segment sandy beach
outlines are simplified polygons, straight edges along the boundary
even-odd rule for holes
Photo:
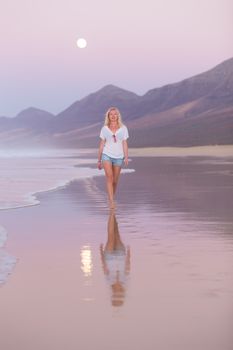
[[[137,148],[131,148],[130,151],[131,156],[156,157],[154,156],[167,157],[188,157],[192,156],[196,157],[199,156],[204,157],[202,156],[209,157],[233,157],[233,145],[216,145],[214,146],[204,146],[182,147],[159,147]]]
[[[113,212],[109,211],[106,204],[105,181],[103,176],[73,180],[64,187],[48,192],[42,192],[37,195],[38,205],[0,211],[0,226],[7,231],[7,240],[2,250],[17,260],[5,282],[0,285],[0,348],[4,350],[81,349],[104,349],[189,350],[230,350],[232,343],[233,309],[232,301],[233,291],[232,275],[233,271],[233,158],[228,152],[221,155],[197,154],[184,156],[145,153],[132,150],[129,168],[136,171],[121,175],[117,197],[117,209]],[[118,240],[120,248],[106,253],[106,246],[113,237]]]

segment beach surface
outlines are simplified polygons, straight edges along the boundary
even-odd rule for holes
[[[130,154],[133,156],[153,157],[157,156],[162,157],[182,157],[193,156],[198,157],[196,156],[205,157],[233,157],[233,145],[216,145],[214,146],[204,146],[182,147],[158,147],[138,148],[134,148],[130,149]]]
[[[104,349],[191,350],[230,350],[232,345],[233,309],[233,219],[232,215],[233,199],[233,158],[231,153],[205,154],[177,154],[175,150],[165,155],[160,153],[142,150],[132,151],[129,167],[132,171],[121,175],[116,201],[117,205],[116,211],[110,211],[107,206],[104,176],[99,176],[94,172],[85,173],[82,178],[76,179],[73,170],[68,182],[56,189],[49,184],[52,190],[34,195],[36,201],[27,206],[0,211],[0,264],[2,255],[4,276],[0,280],[0,348],[4,350],[85,349]],[[94,169],[93,155],[89,153],[77,157],[73,155],[66,161],[78,164],[77,172],[84,166],[86,170]],[[120,243],[115,251],[105,251],[112,239]]]

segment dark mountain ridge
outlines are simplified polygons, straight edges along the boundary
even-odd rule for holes
[[[156,88],[148,91],[141,99],[130,116],[130,119],[144,115],[147,113],[156,112],[160,112],[182,104],[196,100],[206,96],[213,101],[214,98],[219,97],[220,91],[225,103],[228,102],[232,103],[233,89],[233,57],[208,71],[183,80],[177,83],[166,85],[160,88]]]
[[[183,146],[213,144],[233,144],[233,57],[213,68],[208,71],[176,83],[153,89],[142,96],[112,85],[108,85],[97,91],[74,103],[56,116],[50,113],[33,108],[22,111],[14,118],[0,117],[0,144],[20,144],[36,145],[42,142],[51,146],[66,147],[97,147],[99,130],[103,123],[105,111],[111,106],[117,106],[123,115],[123,119],[130,128],[130,144],[135,147],[158,146]],[[28,138],[25,140],[25,133]]]
[[[57,115],[57,117],[53,119],[49,125],[49,130],[56,132],[67,131],[72,130],[76,127],[82,127],[86,125],[90,125],[94,123],[102,121],[104,116],[105,111],[111,106],[118,106],[118,107],[124,115],[129,114],[132,106],[139,97],[135,94],[126,90],[117,87],[113,85],[107,85],[101,89],[96,92],[89,95],[81,100],[74,103],[69,107],[65,110]],[[66,120],[66,125],[64,125],[64,120]]]

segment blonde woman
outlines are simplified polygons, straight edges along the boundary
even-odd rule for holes
[[[98,155],[98,167],[100,170],[103,166],[105,172],[106,178],[107,191],[109,199],[109,204],[111,209],[115,209],[114,197],[116,190],[123,162],[127,167],[128,163],[128,147],[127,140],[129,136],[127,127],[122,123],[122,119],[119,110],[115,107],[110,107],[106,113],[104,125],[101,130],[100,135],[100,141]]]

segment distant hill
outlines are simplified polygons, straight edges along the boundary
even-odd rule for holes
[[[98,91],[89,95],[80,101],[76,102],[59,114],[57,116],[50,124],[50,130],[53,132],[59,131],[60,132],[72,130],[98,122],[103,121],[103,116],[105,112],[111,105],[118,106],[122,112],[124,116],[129,114],[133,104],[137,101],[139,97],[135,94],[126,90],[117,87],[112,85],[107,85]]]
[[[219,144],[233,144],[233,57],[208,71],[177,83],[167,85],[160,88],[152,89],[142,96],[112,85],[108,85],[99,90],[76,102],[54,117],[51,113],[32,108],[23,111],[14,118],[0,117],[0,146],[20,147],[31,146],[72,147],[97,147],[99,140],[98,135],[104,119],[104,115],[109,106],[118,106],[130,131],[130,146],[135,147],[160,146],[185,146]]]

